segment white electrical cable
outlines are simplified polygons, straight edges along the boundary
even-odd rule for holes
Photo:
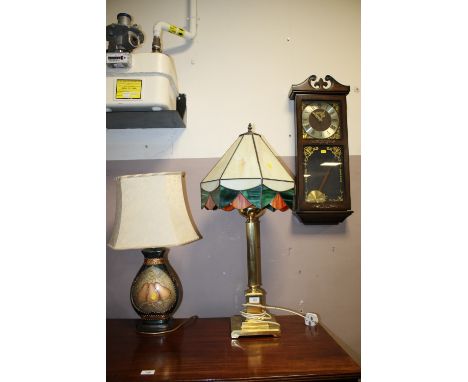
[[[245,306],[259,306],[259,307],[271,309],[284,311],[292,313],[302,317],[305,318],[305,315],[293,310],[281,307],[272,306],[268,306],[257,304],[246,303],[242,305]]]
[[[279,310],[288,312],[292,313],[301,317],[305,320],[305,324],[308,326],[313,326],[317,325],[319,321],[317,314],[313,313],[306,313],[306,315],[290,309],[281,307],[262,305],[260,304],[244,303],[243,306],[260,307],[264,309],[268,309]],[[268,312],[264,311],[261,313],[256,314],[250,313],[244,311],[240,311],[241,315],[247,319],[256,321],[257,322],[271,323],[279,326],[279,324],[273,321],[269,321],[272,317]]]
[[[264,311],[261,313],[249,313],[245,311],[240,312],[242,316],[243,317],[251,321],[253,321],[259,323],[266,323],[278,326],[280,326],[280,324],[274,321],[270,321],[272,317],[268,312]],[[258,304],[242,304],[251,306],[256,305],[258,306]]]

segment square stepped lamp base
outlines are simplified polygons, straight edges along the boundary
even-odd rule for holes
[[[259,322],[242,318],[241,316],[232,316],[231,319],[231,338],[237,338],[247,336],[264,336],[271,335],[269,336],[279,337],[281,334],[281,332],[279,324],[277,325],[265,322]],[[270,320],[276,322],[273,316]]]

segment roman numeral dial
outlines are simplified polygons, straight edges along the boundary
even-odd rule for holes
[[[330,138],[339,131],[340,121],[338,111],[337,112],[338,105],[336,104],[320,101],[316,101],[305,104],[302,113],[302,125],[304,133],[309,137],[317,139],[326,139]]]

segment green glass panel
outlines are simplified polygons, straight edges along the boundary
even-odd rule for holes
[[[255,187],[247,190],[241,191],[242,195],[249,201],[258,208],[262,208],[261,202],[262,194],[262,185]]]
[[[269,204],[274,198],[278,192],[270,189],[268,187],[264,186],[263,185],[262,201],[261,205],[263,206],[261,207],[269,206]]]
[[[219,207],[220,191],[220,187],[217,188],[211,192],[211,196],[215,204]]]
[[[239,192],[239,191],[226,188],[222,186],[221,186],[216,190],[220,193],[216,196],[216,200],[214,197],[215,203],[220,207],[218,208],[223,208],[229,205],[237,196]],[[214,192],[212,192],[213,196]]]
[[[278,192],[270,189],[263,185],[246,190],[240,191],[243,196],[253,204],[256,208],[267,208],[274,212],[275,210],[270,204]],[[223,208],[229,205],[237,196],[239,192],[238,190],[233,190],[221,186],[210,192],[201,189],[201,207],[203,208],[211,194],[211,196],[214,202],[219,208]],[[290,209],[292,209],[294,204],[294,188],[279,193]]]
[[[294,188],[293,189],[282,192],[280,192],[280,195],[283,199],[290,209],[293,209],[294,203],[294,193],[295,195]]]
[[[204,207],[209,197],[209,192],[202,189],[201,190],[201,208],[205,208]]]

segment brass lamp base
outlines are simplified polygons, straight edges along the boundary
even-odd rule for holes
[[[278,338],[281,334],[280,326],[266,322],[260,322],[252,320],[246,319],[238,315],[231,317],[231,338],[237,338],[247,336],[265,336],[270,335]],[[276,322],[273,316],[268,320]]]

